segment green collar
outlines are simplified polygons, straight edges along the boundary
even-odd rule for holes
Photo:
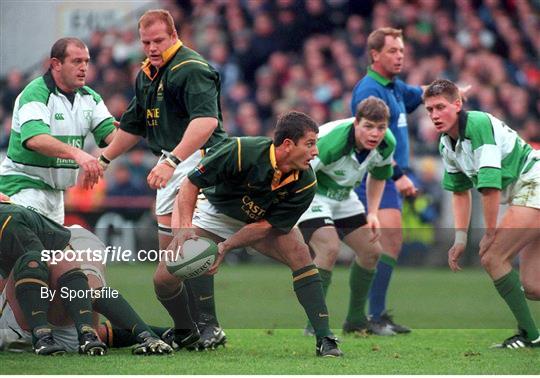
[[[372,78],[380,84],[384,86],[386,86],[392,83],[393,81],[388,79],[384,77],[380,74],[372,69],[370,65],[367,69],[367,76],[371,77]]]

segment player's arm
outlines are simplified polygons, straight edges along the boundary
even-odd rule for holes
[[[471,214],[471,203],[472,203],[470,190],[467,190],[453,193],[452,202],[454,217],[455,238],[454,243],[448,252],[448,263],[451,270],[455,272],[461,269],[459,265],[459,259],[465,250],[467,242],[467,233],[469,226]]]
[[[381,180],[376,178],[369,172],[367,180],[366,188],[368,207],[369,211],[367,215],[367,220],[369,228],[372,230],[373,235],[369,242],[374,242],[378,240],[380,236],[380,223],[378,217],[378,212],[379,208],[385,185],[385,180]]]
[[[483,210],[484,224],[486,228],[486,231],[480,243],[480,248],[479,253],[481,257],[484,254],[494,240],[497,224],[497,219],[499,211],[501,191],[496,188],[485,188],[481,190],[482,198]]]
[[[208,140],[219,123],[216,118],[208,117],[194,118],[189,124],[180,142],[172,151],[172,155],[177,158],[180,162],[186,159],[202,147]],[[168,160],[163,160],[152,169],[147,179],[149,186],[154,189],[164,187],[173,175],[176,165],[171,165]]]
[[[78,148],[62,142],[59,140],[48,134],[38,134],[26,140],[25,144],[26,148],[32,150],[49,157],[55,157],[65,159],[70,159],[75,161],[83,171],[84,177],[85,187],[92,187],[103,174],[103,167],[98,163],[98,159]]]
[[[101,158],[105,158],[105,163],[109,164],[108,163],[127,151],[138,143],[141,138],[139,135],[133,134],[121,129],[117,129],[114,133],[111,134],[105,139],[108,144],[108,146],[103,150]]]
[[[247,224],[227,239],[218,244],[218,255],[214,263],[207,272],[210,274],[215,274],[224,258],[226,253],[234,249],[250,245],[268,236],[273,227],[267,220],[262,219],[258,222]]]

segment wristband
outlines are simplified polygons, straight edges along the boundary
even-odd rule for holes
[[[169,157],[168,157],[163,161],[165,162],[173,168],[176,169],[176,167],[179,165],[177,164]]]
[[[168,152],[164,150],[161,150],[161,151],[163,155],[161,156],[165,157],[165,160],[172,164],[170,165],[176,168],[176,167],[181,164],[182,160],[176,156],[171,152]]]
[[[394,172],[392,176],[392,180],[395,181],[399,180],[404,174],[403,170],[397,164],[393,166],[393,170]]]
[[[102,154],[98,157],[98,163],[102,166],[103,170],[106,170],[109,165],[111,161],[108,159]]]
[[[455,233],[455,239],[454,244],[461,244],[466,245],[468,236],[467,237],[467,232],[462,230],[456,230]]]

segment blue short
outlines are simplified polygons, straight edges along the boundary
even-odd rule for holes
[[[402,210],[403,202],[401,194],[399,193],[393,180],[390,179],[386,181],[384,190],[380,205],[380,209],[397,209],[400,211]],[[368,212],[367,200],[366,195],[366,179],[365,177],[360,186],[355,189],[355,191]]]

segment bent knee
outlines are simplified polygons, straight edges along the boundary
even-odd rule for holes
[[[175,292],[182,283],[182,281],[177,277],[169,273],[166,268],[164,262],[161,262],[155,272],[153,278],[153,282],[156,293],[163,295],[169,293]]]
[[[523,282],[522,285],[523,285],[524,293],[527,299],[532,300],[539,301],[540,299],[540,286],[538,283],[534,284],[526,282]]]

